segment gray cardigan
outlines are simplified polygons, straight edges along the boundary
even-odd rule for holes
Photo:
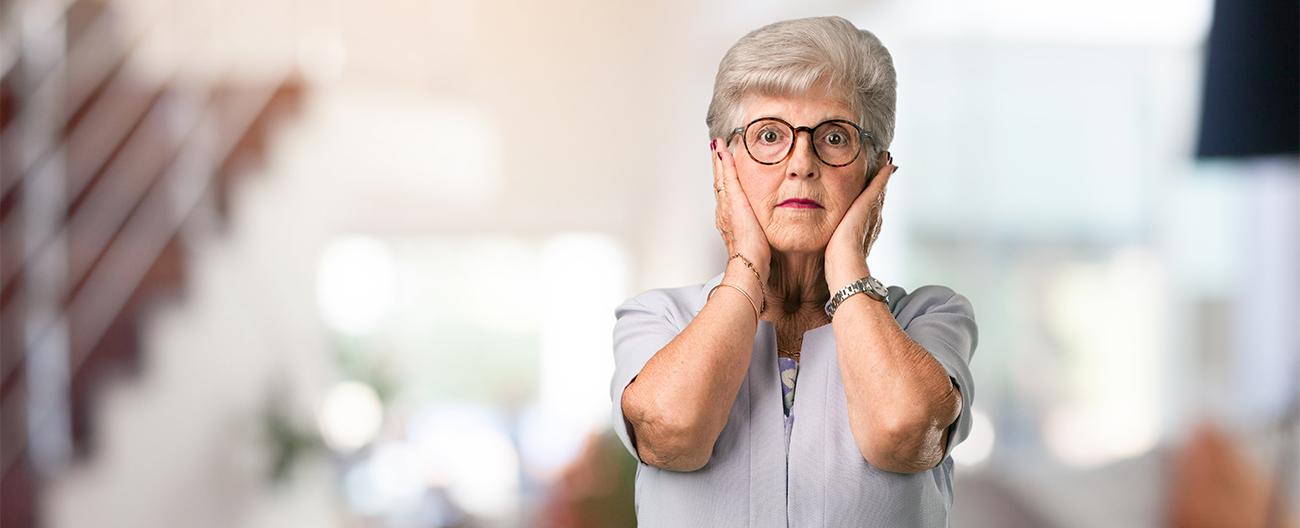
[[[970,301],[944,286],[927,285],[908,294],[902,287],[890,286],[890,309],[898,323],[912,339],[933,354],[962,392],[962,412],[950,430],[950,441],[942,462],[933,469],[913,474],[894,473],[875,468],[862,457],[850,430],[832,326],[826,325],[805,332],[793,410],[794,420],[787,461],[782,401],[773,325],[760,321],[748,371],[707,464],[694,472],[674,472],[645,464],[636,453],[620,405],[623,392],[647,361],[687,326],[704,305],[708,291],[722,280],[721,272],[702,285],[647,290],[617,307],[613,343],[615,368],[611,383],[612,421],[619,439],[638,462],[635,487],[636,516],[641,527],[841,527],[845,526],[924,527],[946,526],[952,502],[953,461],[947,453],[969,435],[974,388],[969,363],[977,343],[977,330]]]

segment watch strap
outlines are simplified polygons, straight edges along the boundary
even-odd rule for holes
[[[852,295],[863,293],[876,300],[887,303],[889,292],[877,279],[868,275],[845,286],[834,294],[825,306],[825,311],[828,317],[833,319],[834,313],[840,304]]]

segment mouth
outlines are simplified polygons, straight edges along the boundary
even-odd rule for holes
[[[797,198],[792,198],[782,202],[776,207],[802,208],[815,209],[819,209],[823,208],[821,204],[813,200]]]

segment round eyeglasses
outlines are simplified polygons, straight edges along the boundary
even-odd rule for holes
[[[773,165],[786,161],[792,154],[796,134],[801,131],[809,132],[814,153],[825,165],[840,167],[851,163],[859,156],[864,144],[870,144],[875,151],[874,138],[855,123],[846,120],[836,119],[825,121],[813,127],[802,126],[796,127],[779,118],[765,117],[754,120],[744,127],[736,127],[731,136],[740,135],[750,157],[760,164]]]

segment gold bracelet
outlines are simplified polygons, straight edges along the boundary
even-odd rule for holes
[[[706,301],[710,299],[716,289],[723,286],[731,287],[744,295],[756,312],[756,319],[760,318],[759,308],[748,294],[742,289],[731,284],[721,283],[712,288],[706,297]]]
[[[736,258],[740,258],[745,266],[752,272],[753,272],[760,286],[762,297],[762,306],[758,313],[765,313],[766,307],[766,290],[764,282],[751,261],[738,252],[730,257],[727,262]]]

